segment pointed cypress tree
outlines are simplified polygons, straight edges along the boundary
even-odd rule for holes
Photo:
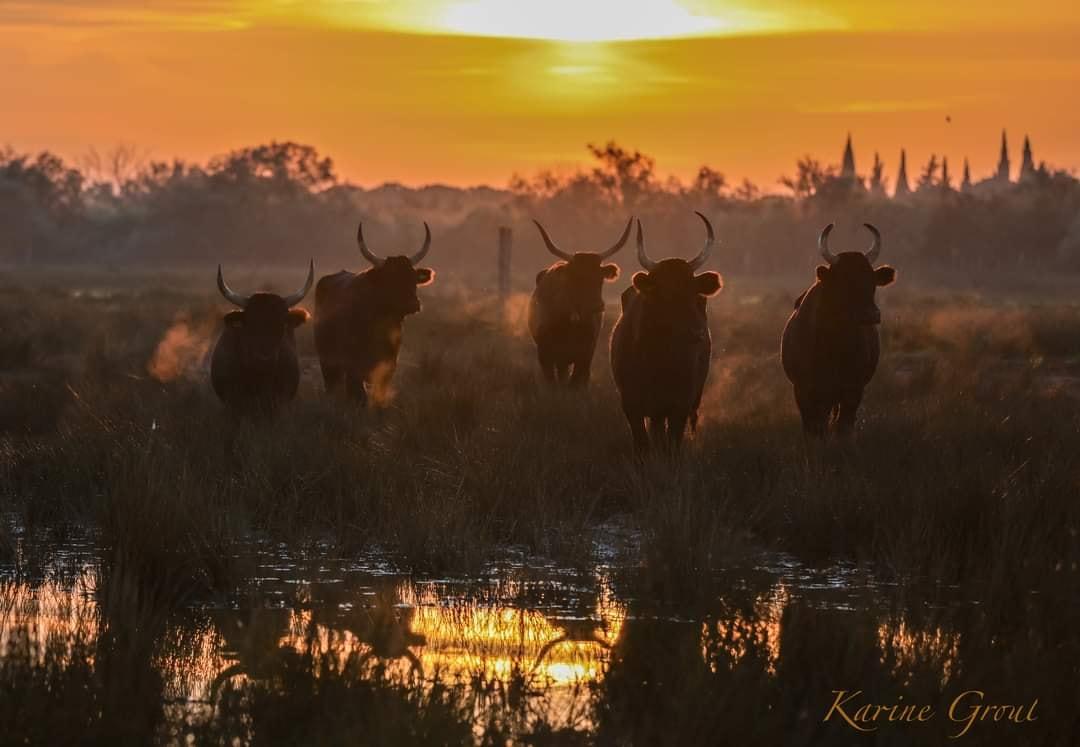
[[[849,132],[843,156],[843,160],[840,177],[844,179],[849,179],[854,180],[856,177],[855,164],[852,141],[850,133]]]
[[[1029,137],[1025,135],[1023,151],[1023,158],[1020,170],[1019,180],[1024,181],[1029,179],[1035,175],[1036,168],[1033,160],[1033,156]]]
[[[996,175],[997,180],[1004,183],[1010,181],[1010,162],[1008,154],[1007,135],[1004,129],[1002,135],[1001,150],[998,168]]]
[[[907,175],[906,162],[906,151],[902,149],[900,155],[900,161],[894,194],[894,197],[901,197],[911,193]]]

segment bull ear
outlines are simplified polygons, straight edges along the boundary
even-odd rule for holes
[[[547,275],[548,271],[547,269],[543,269],[537,273],[536,278],[536,284],[539,285],[542,279]]]
[[[425,286],[430,284],[434,281],[435,271],[429,268],[415,268],[416,285],[421,286]]]
[[[632,278],[632,284],[640,293],[648,293],[654,288],[655,282],[648,272],[640,271],[634,274]]]
[[[723,287],[723,282],[719,273],[710,271],[699,274],[694,277],[694,285],[698,294],[705,296],[712,296],[718,293]]]
[[[620,273],[620,268],[615,264],[603,264],[601,267],[601,273],[606,282],[611,282],[618,278]]]
[[[816,269],[816,276],[818,280],[824,282],[829,273],[830,268],[826,265],[819,265]]]
[[[296,307],[289,310],[288,314],[290,326],[294,328],[300,326],[308,321],[311,316],[308,311],[300,307]]]
[[[888,265],[884,265],[876,269],[874,272],[875,281],[877,286],[887,286],[894,282],[896,276],[896,272],[894,268]]]
[[[238,328],[243,326],[244,318],[244,311],[240,310],[235,310],[227,313],[224,317],[225,326],[231,328]]]

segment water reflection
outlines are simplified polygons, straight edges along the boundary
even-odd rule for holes
[[[33,579],[9,568],[0,584],[0,677],[7,696],[18,690],[24,711],[0,704],[0,722],[9,733],[59,742],[57,721],[28,724],[25,707],[36,697],[53,712],[72,713],[74,734],[92,733],[119,741],[199,739],[286,742],[293,728],[337,742],[378,724],[386,741],[515,741],[547,735],[560,742],[575,734],[603,743],[713,742],[718,734],[737,735],[747,744],[817,744],[851,736],[842,725],[822,723],[834,690],[859,689],[875,702],[930,702],[943,711],[949,697],[966,688],[999,691],[1000,697],[1018,701],[1041,697],[1045,708],[1064,707],[1078,690],[1076,635],[1068,622],[1076,605],[1028,601],[1013,619],[989,617],[980,606],[960,600],[900,598],[851,568],[806,569],[782,557],[721,571],[710,577],[711,601],[685,608],[651,605],[638,593],[640,570],[599,566],[585,570],[515,566],[495,568],[479,579],[419,580],[397,574],[383,562],[347,563],[321,557],[299,558],[274,549],[257,551],[249,581],[221,596],[165,605],[116,563],[85,562],[76,573],[51,573],[47,566]],[[1009,732],[984,727],[978,738],[989,744],[1057,743],[1045,731],[1015,727]],[[930,742],[948,735],[945,719],[921,731],[894,731],[885,743]],[[1079,727],[1073,715],[1062,722],[1067,733]]]

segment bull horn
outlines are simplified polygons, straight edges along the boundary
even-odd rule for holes
[[[656,266],[657,262],[649,258],[646,252],[641,221],[637,219],[637,231],[636,236],[638,260],[642,267],[649,271],[653,270]]]
[[[561,259],[567,261],[571,260],[571,256],[560,249],[552,240],[542,225],[537,219],[532,219],[539,230],[543,240],[549,252]]]
[[[881,237],[880,233],[876,227],[868,222],[863,224],[873,235],[873,242],[870,249],[864,254],[871,265],[877,260],[881,249]]]
[[[364,240],[362,232],[362,222],[358,225],[357,238],[357,242],[361,253],[373,266],[378,267],[382,265],[385,261],[384,259],[377,256],[368,249]]]
[[[695,270],[702,266],[706,261],[715,242],[715,237],[713,229],[708,219],[701,212],[695,211],[696,214],[701,218],[705,225],[707,233],[705,245],[697,257],[688,263],[691,269]]]
[[[244,296],[233,291],[224,280],[223,275],[222,266],[219,264],[217,279],[218,288],[224,298],[240,308],[244,308],[248,302],[250,296]]]
[[[423,244],[419,251],[410,257],[410,261],[414,266],[423,259],[429,251],[431,243],[431,233],[429,227],[425,220],[424,224],[425,232],[425,239]]]
[[[818,244],[820,252],[822,256],[829,265],[833,264],[836,260],[836,256],[830,252],[828,244],[828,238],[835,225],[834,223],[829,223],[822,231],[819,237]]]
[[[282,298],[286,304],[290,308],[300,303],[310,290],[314,282],[314,275],[313,258],[309,264],[309,272],[304,286],[299,290],[293,294]]]
[[[610,248],[606,251],[600,254],[600,259],[604,260],[610,257],[623,248],[627,242],[635,218],[631,216],[623,233],[618,241]]]

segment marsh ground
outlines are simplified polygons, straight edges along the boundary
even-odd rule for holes
[[[8,655],[4,678],[43,708],[61,691],[120,698],[111,679],[129,670],[160,681],[154,653],[191,627],[176,624],[194,606],[214,606],[259,576],[247,550],[254,541],[325,559],[380,556],[409,579],[482,578],[507,554],[549,562],[616,590],[627,623],[601,652],[589,686],[588,718],[573,727],[502,717],[485,733],[512,739],[652,744],[726,734],[742,743],[836,743],[848,734],[824,729],[812,718],[836,687],[860,687],[878,697],[942,698],[960,688],[1007,684],[1001,698],[1042,699],[1048,713],[1037,730],[982,730],[975,744],[1068,744],[1077,737],[1079,639],[1072,627],[1080,588],[1080,306],[1059,292],[883,291],[883,356],[851,443],[806,444],[777,354],[779,334],[801,284],[728,276],[726,289],[710,306],[715,358],[705,396],[703,425],[680,459],[634,464],[604,352],[598,353],[587,395],[552,391],[541,384],[524,326],[524,296],[503,305],[481,293],[445,288],[426,294],[424,311],[409,322],[395,387],[377,411],[363,412],[323,398],[308,326],[299,332],[304,377],[298,401],[273,422],[238,421],[226,415],[206,385],[204,361],[224,306],[202,274],[67,271],[10,276],[0,299],[1,496],[8,522],[0,531],[0,559],[9,570],[8,609],[17,608],[30,580],[55,577],[54,549],[89,535],[93,629],[81,659],[66,648],[50,666]],[[285,741],[282,718],[343,743],[368,723],[326,720],[344,702],[399,726],[372,741],[456,742],[471,739],[481,705],[448,684],[388,683],[370,673],[369,645],[331,662],[303,646],[233,692],[196,731],[202,740]],[[854,568],[838,585],[865,589],[859,599],[835,606],[774,579],[732,582],[723,569],[748,566],[764,550],[810,568]],[[161,688],[148,687],[146,700],[133,706],[147,725],[119,738],[162,737]],[[399,585],[384,593],[332,602],[374,610],[409,603]],[[313,613],[296,624],[312,635],[339,627]],[[908,744],[916,733],[880,730],[875,744]],[[526,702],[505,676],[493,684],[509,704]],[[303,612],[304,599],[252,599],[251,610],[280,603]],[[266,273],[246,280],[292,287],[291,274]],[[284,634],[274,626],[263,648],[278,650]],[[598,582],[596,568],[618,569],[616,582]],[[86,723],[112,729],[88,706]],[[573,617],[598,617],[591,603]]]

